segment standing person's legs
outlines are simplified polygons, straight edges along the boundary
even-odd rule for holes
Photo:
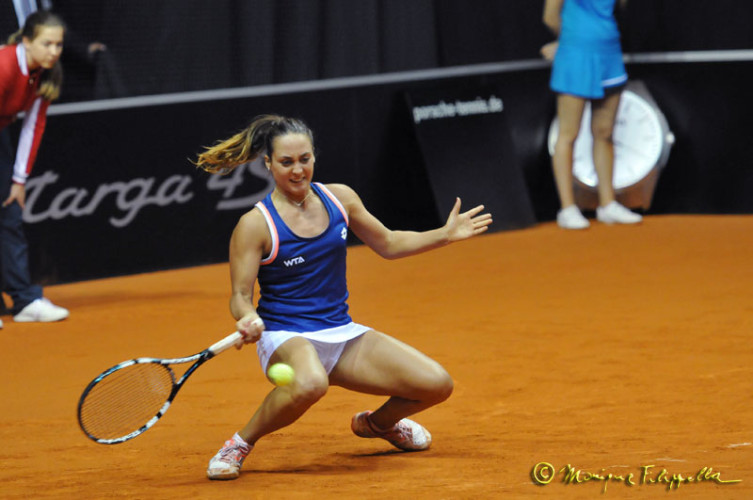
[[[6,180],[8,169],[12,172],[13,156],[9,134],[6,128],[0,131],[0,204],[2,204],[7,196],[6,190],[7,178]],[[2,222],[2,213],[0,210],[0,292],[5,292],[5,283],[4,274],[2,268],[3,263],[2,254],[3,231]],[[7,307],[4,297],[0,296],[0,313],[5,314],[10,312]]]
[[[28,263],[28,246],[23,229],[22,218],[22,209],[16,202],[6,207],[0,208],[0,232],[2,240],[0,244],[0,259],[2,267],[3,290],[10,295],[13,301],[13,313],[17,314],[28,305],[42,297],[42,288],[32,284]]]
[[[635,224],[642,220],[641,216],[632,212],[616,201],[613,184],[614,158],[613,131],[621,95],[621,88],[607,93],[605,98],[592,101],[592,118],[591,125],[593,140],[593,160],[598,179],[599,206],[597,210],[597,220],[609,224]]]
[[[603,207],[615,201],[613,185],[613,164],[614,160],[613,133],[615,120],[620,101],[621,91],[616,91],[601,99],[592,101],[591,129],[593,138],[593,160],[598,179],[598,185],[599,205]]]
[[[557,101],[557,113],[559,124],[559,131],[552,158],[552,163],[555,181],[562,209],[558,212],[557,221],[560,226],[567,229],[583,229],[589,226],[587,219],[581,214],[575,203],[573,185],[573,155],[574,145],[579,133],[586,100],[582,98],[566,94],[558,94]]]
[[[42,297],[42,289],[38,286],[32,285],[28,262],[28,246],[23,228],[22,208],[15,202],[6,207],[0,207],[0,266],[2,274],[2,289],[11,296],[13,303],[13,310],[15,314],[35,300]],[[0,202],[4,201],[10,192],[13,171],[14,157],[9,129],[0,130]]]

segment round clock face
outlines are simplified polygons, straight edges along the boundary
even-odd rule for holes
[[[615,189],[621,189],[635,184],[645,177],[659,163],[664,143],[664,134],[658,114],[649,103],[631,90],[623,90],[613,132],[614,154],[613,177],[613,185]],[[590,102],[587,102],[582,119],[580,131],[574,146],[573,157],[573,175],[578,181],[593,188],[599,183],[593,164],[592,150],[593,141],[590,129],[591,111]],[[548,139],[550,155],[553,153],[558,134],[558,120],[556,117],[550,129]]]

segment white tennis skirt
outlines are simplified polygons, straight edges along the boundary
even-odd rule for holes
[[[273,331],[264,331],[260,339],[257,343],[257,352],[263,372],[266,373],[269,360],[278,347],[288,340],[295,337],[302,337],[308,339],[315,348],[326,371],[329,375],[339,359],[348,341],[358,337],[372,328],[352,322],[343,326],[310,332],[294,332],[281,330]]]

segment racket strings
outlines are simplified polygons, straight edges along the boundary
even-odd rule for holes
[[[80,407],[79,416],[82,427],[89,435],[99,439],[117,439],[140,429],[158,413],[168,399],[174,384],[174,376],[172,370],[167,366],[156,363],[137,363],[115,371],[90,388]]]

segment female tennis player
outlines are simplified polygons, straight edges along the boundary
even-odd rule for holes
[[[28,261],[28,246],[23,229],[22,213],[25,201],[25,182],[30,173],[45,129],[47,109],[51,101],[59,96],[62,79],[62,69],[59,62],[63,47],[64,23],[58,16],[47,11],[37,11],[27,18],[23,28],[9,38],[8,45],[0,46],[0,203],[0,263],[3,290],[13,299],[14,322],[45,322],[62,320],[69,315],[68,310],[53,304],[43,296],[41,287],[32,284]],[[13,148],[8,127],[20,112],[25,112],[17,148]]]
[[[401,450],[426,450],[431,445],[431,435],[426,429],[406,417],[446,400],[453,390],[453,381],[442,366],[417,350],[385,334],[352,321],[348,312],[346,278],[346,241],[349,230],[383,258],[395,259],[438,248],[485,232],[493,220],[481,205],[461,214],[461,199],[457,199],[444,227],[423,232],[389,230],[367,210],[358,195],[346,185],[313,183],[315,158],[313,132],[299,119],[268,115],[256,117],[244,131],[213,146],[198,156],[197,165],[211,173],[225,173],[261,155],[275,182],[274,190],[239,220],[230,240],[231,297],[229,306],[246,343],[256,343],[262,369],[279,362],[290,365],[296,374],[291,384],[273,388],[250,419],[210,460],[207,472],[209,479],[237,479],[243,462],[259,438],[295,422],[334,385],[359,392],[389,397],[377,410],[358,413],[351,420],[352,432],[363,438],[383,438]],[[255,308],[252,302],[254,281],[259,280],[260,298]]]
[[[586,229],[591,225],[575,204],[573,188],[573,150],[580,128],[586,102],[591,101],[591,127],[593,139],[593,159],[598,181],[599,206],[596,211],[597,220],[609,224],[632,224],[640,222],[642,217],[616,202],[613,186],[613,150],[612,135],[622,90],[629,79],[623,61],[619,33],[614,14],[616,0],[545,0],[543,21],[559,39],[542,47],[542,56],[553,61],[550,87],[557,95],[557,114],[559,121],[559,134],[552,159],[554,175],[561,204],[557,217],[558,226],[567,229]]]

